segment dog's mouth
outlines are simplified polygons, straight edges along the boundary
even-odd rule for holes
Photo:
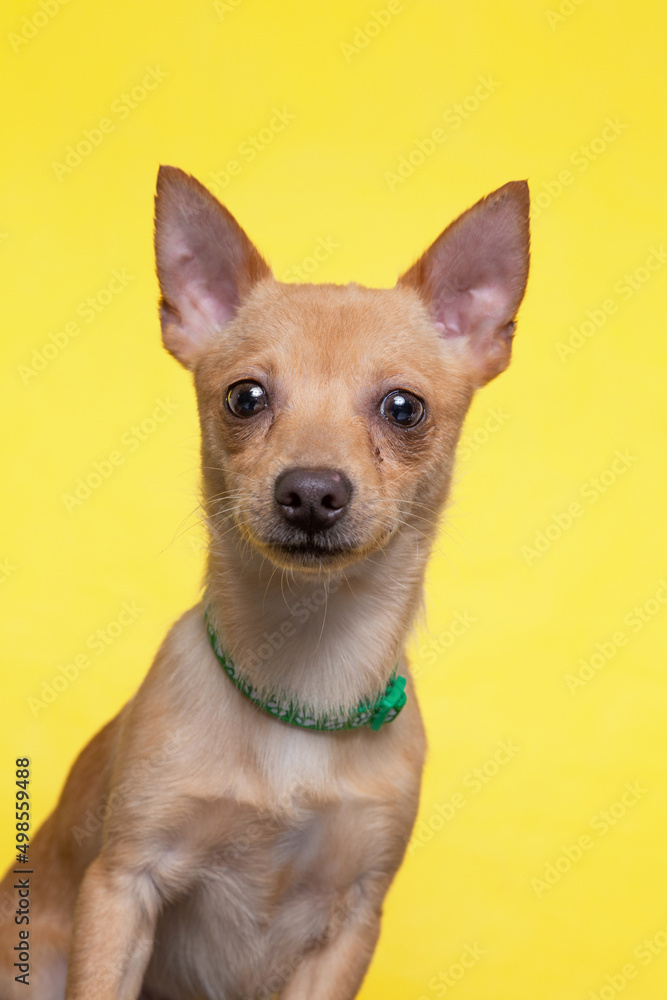
[[[296,539],[270,539],[260,544],[268,549],[271,556],[278,563],[296,565],[306,568],[321,568],[325,566],[333,566],[359,557],[360,551],[357,545],[330,538],[323,533]]]
[[[356,517],[320,530],[311,530],[279,522],[271,513],[245,510],[233,511],[232,517],[243,539],[259,552],[281,568],[308,572],[335,571],[361,560],[386,544],[395,532],[397,525],[384,517],[380,523],[367,524],[363,518]]]
[[[362,559],[378,547],[386,542],[388,535],[381,538],[359,538],[349,531],[333,530],[309,533],[299,530],[264,532],[260,533],[250,530],[246,527],[244,533],[256,548],[270,558],[274,563],[283,568],[311,571],[334,571]]]

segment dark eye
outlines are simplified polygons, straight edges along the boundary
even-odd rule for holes
[[[411,393],[403,390],[394,390],[383,399],[380,409],[383,416],[393,423],[401,427],[411,427],[416,425],[423,417],[425,410],[424,404],[418,397]]]
[[[263,410],[268,404],[268,400],[265,390],[258,382],[250,381],[241,381],[229,387],[226,398],[228,408],[235,416],[243,418],[254,416]]]

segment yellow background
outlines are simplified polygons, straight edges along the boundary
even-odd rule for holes
[[[2,10],[3,107],[1,185],[3,527],[0,546],[3,637],[0,834],[10,860],[13,757],[32,756],[34,816],[47,815],[77,750],[136,689],[167,627],[197,597],[204,559],[196,509],[198,428],[189,377],[160,348],[151,242],[152,196],[158,163],[176,164],[207,182],[282,108],[295,117],[228,185],[221,196],[281,275],[311,255],[320,237],[338,244],[312,279],[389,286],[454,216],[506,180],[526,177],[544,207],[534,219],[532,271],[510,371],[480,393],[469,416],[454,496],[428,580],[428,627],[413,642],[420,698],[431,740],[417,838],[388,898],[381,941],[361,996],[421,1000],[454,993],[461,1000],[571,1000],[609,993],[627,962],[638,970],[622,991],[628,999],[665,1000],[667,949],[643,965],[635,950],[645,938],[667,941],[664,636],[667,563],[663,544],[665,501],[665,267],[640,270],[667,234],[664,155],[665,17],[663,4],[565,0],[559,20],[557,2],[457,3],[410,0],[362,47],[357,33],[386,2],[234,0],[233,4],[69,1],[23,44],[10,41],[41,8],[14,0]],[[123,601],[135,601],[142,613],[54,701],[35,714],[29,705],[119,612]],[[68,511],[62,497],[117,448],[125,459],[80,506]],[[106,116],[115,128],[60,181],[53,166]],[[390,185],[386,175],[438,126],[448,137],[401,183]],[[133,280],[89,323],[76,310],[124,268]],[[620,630],[628,641],[574,693],[566,681]],[[26,383],[24,369],[67,323],[78,319],[81,332]],[[564,361],[556,349],[610,298],[617,310]],[[544,875],[583,834],[594,844],[552,886],[535,888]],[[149,66],[166,75],[124,118],[111,108],[143,80]],[[620,800],[627,782],[644,790],[604,835],[594,818]],[[583,512],[536,556],[525,552],[576,501]],[[149,419],[159,398],[176,408],[131,450],[132,427]],[[494,80],[494,91],[454,127],[456,103],[472,109],[480,76]],[[456,963],[466,944],[485,952],[455,985]],[[518,748],[507,763],[491,765],[499,739]],[[618,123],[614,139],[577,153],[603,134],[608,117]],[[647,602],[646,621],[634,632],[625,617]],[[449,628],[457,612],[470,623],[454,641]],[[464,802],[447,821],[439,818],[457,792]],[[617,449],[630,456],[622,473],[610,472]],[[573,178],[559,193],[556,179],[565,169]],[[489,779],[475,794],[473,768]],[[619,290],[636,271],[632,295]],[[590,483],[603,474],[604,494]]]

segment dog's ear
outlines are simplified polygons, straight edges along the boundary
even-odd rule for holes
[[[157,272],[161,292],[160,315],[164,346],[187,368],[193,369],[214,336],[233,316],[242,300],[256,282],[270,275],[270,269],[231,214],[193,177],[174,167],[160,166],[155,203],[155,245]]]
[[[502,372],[509,364],[516,313],[524,295],[529,267],[529,193],[527,182],[517,181],[505,185],[481,200],[452,223],[413,266],[399,280],[399,285],[413,287],[426,303],[436,328],[445,338],[461,338],[466,345],[473,381],[479,387]]]

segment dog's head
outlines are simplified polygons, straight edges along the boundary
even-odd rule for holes
[[[474,390],[502,372],[509,364],[516,313],[524,295],[529,263],[528,187],[523,181],[507,184],[472,207],[447,228],[391,290],[353,286],[281,284],[229,212],[193,178],[170,166],[159,172],[156,202],[156,255],[161,294],[161,324],[165,347],[194,374],[201,422],[204,498],[213,537],[232,531],[280,566],[304,571],[340,568],[385,546],[394,535],[408,529],[430,540],[448,491],[457,439]]]

